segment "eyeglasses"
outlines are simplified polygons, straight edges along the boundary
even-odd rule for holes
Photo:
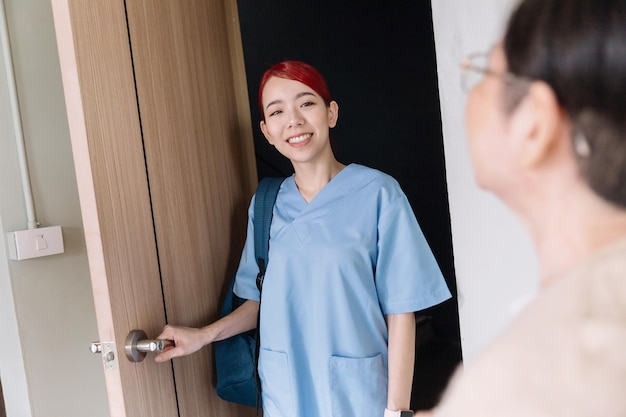
[[[481,53],[474,53],[467,56],[462,60],[461,65],[462,72],[461,85],[464,91],[468,92],[474,88],[486,75],[500,77],[505,83],[522,83],[527,84],[532,82],[532,79],[526,77],[517,75],[507,71],[504,72],[491,70],[488,66],[489,64],[489,54],[480,52]]]

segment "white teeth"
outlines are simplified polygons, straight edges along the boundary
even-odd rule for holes
[[[293,144],[300,143],[310,138],[311,136],[311,134],[305,134],[303,135],[291,138],[288,139],[288,143]]]

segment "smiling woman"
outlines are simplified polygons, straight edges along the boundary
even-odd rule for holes
[[[248,80],[249,101],[253,120],[263,119],[258,104],[259,80],[270,64],[294,58],[312,64],[324,74],[332,93],[325,101],[337,100],[340,118],[330,134],[334,155],[344,164],[357,163],[378,169],[394,177],[400,184],[453,294],[453,299],[421,313],[418,321],[416,362],[411,403],[416,409],[433,405],[454,368],[461,359],[461,348],[455,272],[439,98],[434,48],[431,2],[407,1],[389,3],[371,0],[355,2],[319,1],[313,2],[238,0],[240,22]],[[258,177],[290,175],[293,171],[291,163],[272,147],[259,129],[254,129],[254,138]],[[308,85],[323,95],[319,87]]]
[[[292,70],[299,76],[306,64],[294,61],[287,61],[268,71],[262,82],[263,86],[259,93],[263,118],[260,124],[261,130],[270,144],[276,148],[282,155],[289,159],[294,167],[296,174],[294,179],[300,192],[307,202],[311,201],[327,182],[339,173],[345,166],[336,160],[330,145],[329,130],[335,127],[338,119],[338,104],[331,100],[324,83],[305,79],[314,77],[300,77],[314,86],[323,85],[321,94],[305,83],[284,77]],[[314,182],[308,182],[306,178],[316,174],[310,170],[319,170],[321,166],[328,172],[329,178],[321,178]],[[318,73],[311,68],[308,72]]]
[[[356,164],[344,165],[336,159],[330,144],[330,130],[338,121],[338,105],[327,92],[323,78],[315,68],[301,61],[287,61],[270,68],[264,76],[259,98],[263,119],[260,126],[268,142],[290,161],[295,172],[281,184],[274,210],[270,233],[270,250],[260,310],[260,344],[258,370],[261,382],[263,410],[265,417],[353,415],[373,417],[406,415],[410,407],[415,351],[415,312],[431,307],[450,298],[450,292],[402,189],[392,177],[377,170]],[[255,313],[242,317],[235,312],[200,330],[168,326],[159,338],[175,340],[176,347],[160,354],[158,360],[167,360],[253,327],[261,295],[256,285],[258,269],[254,255],[254,207],[250,205],[247,239],[233,289],[238,296],[248,300],[241,307]]]

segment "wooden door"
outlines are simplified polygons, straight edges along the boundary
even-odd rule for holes
[[[255,411],[225,403],[215,396],[211,347],[169,364],[155,364],[150,356],[140,363],[132,363],[124,356],[124,340],[131,329],[144,329],[150,338],[157,336],[165,323],[199,326],[216,319],[225,281],[235,270],[244,239],[247,206],[256,182],[249,111],[235,0],[52,0],[61,67],[99,331],[101,342],[114,342],[117,361],[103,363],[111,413],[114,417],[175,416],[183,417],[252,415]]]

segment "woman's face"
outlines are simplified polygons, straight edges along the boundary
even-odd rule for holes
[[[325,157],[332,156],[329,139],[329,129],[336,125],[338,113],[338,106],[333,100],[328,107],[319,95],[309,87],[300,82],[272,76],[266,83],[262,95],[262,103],[265,120],[261,122],[261,129],[269,143],[276,147],[278,151],[294,163],[313,162]]]
[[[510,116],[504,111],[503,98],[503,90],[506,86],[502,77],[494,74],[502,74],[508,71],[501,45],[497,44],[491,51],[488,62],[488,68],[493,74],[486,74],[480,82],[470,92],[466,103],[465,120],[470,156],[474,169],[475,179],[479,186],[499,194],[506,192],[511,178],[513,163]]]

